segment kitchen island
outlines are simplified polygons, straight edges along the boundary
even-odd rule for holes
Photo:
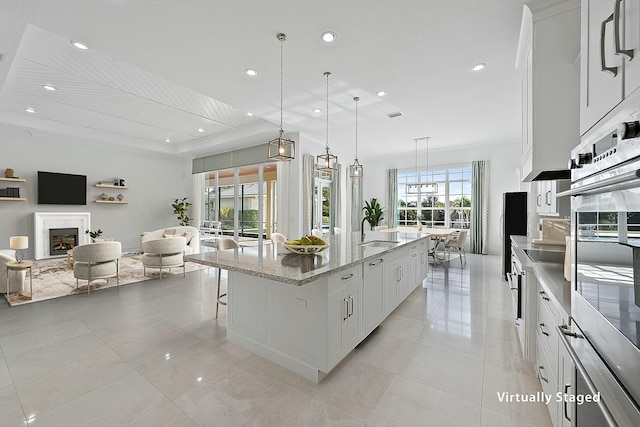
[[[194,254],[184,260],[228,270],[227,333],[229,340],[314,382],[319,382],[361,341],[372,331],[427,277],[429,235],[414,233],[391,233],[369,232],[363,243],[359,232],[328,237],[329,249],[314,255],[286,253],[282,247],[264,246]]]

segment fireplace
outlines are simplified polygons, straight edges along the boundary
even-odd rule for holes
[[[49,253],[52,257],[54,255],[65,254],[69,250],[74,248],[78,243],[78,228],[51,228],[49,231],[49,243],[50,241]]]
[[[76,229],[76,238],[75,243],[66,239],[62,242],[66,245],[72,244],[76,246],[91,243],[90,236],[83,231],[91,229],[90,212],[36,212],[34,215],[34,245],[35,259],[37,260],[55,257],[65,256],[67,250],[61,249],[61,252],[54,253],[51,249],[55,245],[51,241],[51,236],[50,229]],[[61,243],[57,241],[55,244]]]

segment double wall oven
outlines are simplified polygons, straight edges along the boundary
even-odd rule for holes
[[[578,427],[601,426],[640,426],[640,121],[636,110],[620,113],[610,127],[592,135],[572,151],[572,187],[564,195],[572,196],[572,292],[571,323],[559,328],[560,335],[576,367],[572,384],[566,385],[571,394],[577,397],[573,407],[572,425]],[[594,396],[596,401],[577,403],[586,396]]]

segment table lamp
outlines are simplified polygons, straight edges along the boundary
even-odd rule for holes
[[[16,257],[16,262],[20,263],[24,260],[23,250],[28,248],[28,236],[10,236],[10,249],[16,250],[15,259]]]

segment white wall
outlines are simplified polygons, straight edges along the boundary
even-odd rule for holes
[[[17,184],[0,181],[0,187],[17,186],[21,187],[21,197],[27,197],[28,201],[0,201],[0,216],[2,224],[0,231],[0,248],[8,248],[10,235],[29,235],[31,248],[24,255],[33,259],[33,212],[91,212],[91,229],[103,229],[103,237],[112,237],[121,242],[124,250],[137,250],[139,246],[139,234],[143,231],[148,231],[178,224],[170,205],[175,198],[192,197],[191,159],[182,157],[141,153],[133,151],[125,151],[86,142],[73,137],[57,135],[4,124],[0,124],[0,175],[4,176],[5,168],[14,168],[16,176],[27,179],[27,183]],[[38,170],[83,175],[87,175],[87,206],[37,205],[37,174]],[[120,191],[93,187],[98,181],[104,181],[117,176],[124,178],[130,189]],[[132,203],[124,205],[112,205],[92,203],[103,192],[115,197],[120,192]]]
[[[490,160],[489,199],[489,239],[488,246],[489,254],[501,254],[500,225],[500,217],[502,213],[502,193],[512,191],[521,191],[521,185],[519,177],[520,153],[520,144],[518,140],[513,143],[479,147],[466,147],[453,150],[429,150],[429,170],[451,166],[470,165],[473,160]],[[386,196],[386,170],[392,168],[413,170],[415,166],[415,154],[380,158],[369,156],[361,158],[364,169],[364,201],[376,196],[384,207]],[[425,152],[418,152],[418,168],[425,167],[426,156]]]

